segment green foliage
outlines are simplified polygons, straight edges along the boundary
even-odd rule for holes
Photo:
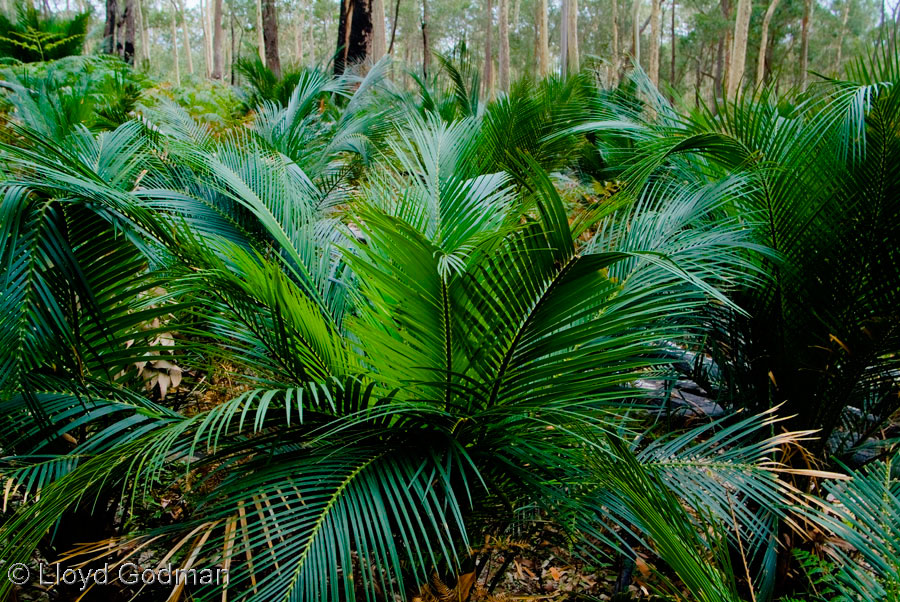
[[[81,53],[86,35],[90,13],[80,13],[68,19],[52,15],[44,16],[33,6],[18,5],[16,9],[16,20],[12,21],[5,15],[0,15],[0,57],[6,57],[26,63],[54,60]]]

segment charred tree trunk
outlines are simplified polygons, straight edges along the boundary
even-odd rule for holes
[[[429,40],[428,19],[428,9],[427,0],[422,0],[422,20],[421,25],[423,49],[423,76],[427,79],[430,67],[431,55]],[[373,26],[373,33],[374,31],[374,24]]]
[[[370,54],[373,37],[373,26],[371,6],[370,0],[342,0],[338,31],[337,52],[334,63],[334,71],[335,75],[343,74],[347,66],[363,62]]]
[[[263,33],[265,52],[265,62],[267,67],[274,73],[276,77],[280,77],[281,73],[281,69],[278,40],[278,30],[277,13],[274,0],[263,0],[262,6]]]
[[[118,10],[118,4],[117,0],[106,0],[106,17],[104,31],[104,52],[108,54],[116,54],[116,41],[117,25],[119,17]]]
[[[134,65],[135,43],[135,35],[136,31],[135,24],[135,15],[134,4],[135,0],[125,0],[124,8],[122,18],[124,33],[122,37],[120,55],[127,64]]]

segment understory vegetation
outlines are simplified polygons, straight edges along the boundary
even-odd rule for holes
[[[900,600],[900,482],[896,466],[900,386],[900,60],[890,51],[851,65],[840,79],[817,79],[803,92],[764,87],[700,109],[660,94],[638,66],[614,88],[593,72],[512,83],[509,93],[485,100],[478,71],[464,55],[438,57],[439,69],[407,90],[392,80],[390,58],[337,77],[319,66],[273,74],[260,63],[242,62],[243,88],[207,83],[174,90],[133,71],[116,58],[76,57],[4,68],[0,152],[0,561],[0,576],[12,565],[57,562],[86,571],[125,565],[227,570],[227,583],[78,584],[18,585],[0,578],[0,599],[338,601],[662,600],[737,601]]]

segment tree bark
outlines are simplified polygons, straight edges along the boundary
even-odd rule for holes
[[[577,73],[580,69],[580,57],[578,39],[578,0],[568,0],[568,6],[567,15],[568,25],[567,29],[568,37],[568,55],[567,68],[569,73]]]
[[[257,49],[260,62],[265,63],[266,58],[265,53],[265,40],[264,33],[262,0],[255,0],[256,16]]]
[[[211,58],[210,31],[208,15],[208,2],[201,0],[200,3],[200,14],[202,23],[203,43],[203,52],[206,77],[211,76]]]
[[[177,24],[177,8],[173,0],[173,8],[171,22],[171,34],[173,54],[173,59],[175,75],[175,80],[176,86],[181,86],[181,82],[178,47]]]
[[[304,45],[303,40],[305,25],[305,17],[303,4],[300,5],[298,12],[298,20],[295,31],[295,47],[297,64],[301,66],[304,62]]]
[[[218,80],[223,79],[223,55],[224,33],[222,23],[222,0],[214,0],[213,17],[213,61],[212,78]]]
[[[569,39],[568,30],[569,24],[568,15],[569,5],[568,0],[562,0],[560,16],[560,61],[559,70],[560,76],[565,76],[567,70],[568,56],[568,43]]]
[[[837,43],[836,56],[833,71],[837,74],[840,70],[842,55],[842,51],[843,43],[846,32],[846,28],[849,16],[850,4],[851,0],[846,0],[843,9],[841,27]]]
[[[549,17],[548,0],[540,0],[537,2],[538,18],[538,71],[540,77],[545,78],[549,73]]]
[[[430,69],[431,55],[429,39],[428,20],[428,11],[427,0],[422,0],[422,14],[421,29],[422,35],[423,63],[423,74],[426,80]]]
[[[372,38],[370,54],[372,62],[376,62],[386,54],[386,42],[385,11],[384,0],[371,0],[372,22]]]
[[[618,0],[611,0],[612,43],[612,55],[611,64],[609,72],[609,82],[614,83],[617,81],[619,69],[619,39],[618,16]]]
[[[485,62],[483,72],[483,83],[485,96],[489,98],[493,96],[493,69],[491,41],[492,33],[492,4],[491,0],[486,0],[485,37]]]
[[[337,51],[334,63],[334,75],[341,75],[349,65],[361,63],[372,53],[373,39],[373,27],[372,8],[370,0],[342,0],[338,29]]]
[[[640,66],[640,56],[641,52],[640,47],[640,27],[639,22],[640,0],[633,0],[632,7],[632,57],[635,64]]]
[[[388,54],[392,54],[393,52],[394,45],[398,21],[400,4],[400,0],[396,0],[395,3],[394,12],[391,31],[391,36],[389,46],[387,52]]]
[[[736,96],[744,75],[747,43],[752,6],[751,0],[738,0],[733,41],[733,49],[731,55],[731,62],[728,73],[727,98],[733,100]]]
[[[658,87],[659,83],[660,55],[660,20],[661,0],[652,0],[650,27],[651,27],[650,38],[648,74],[654,86]]]
[[[188,29],[188,23],[186,19],[186,15],[183,1],[179,1],[179,12],[181,13],[182,25],[182,30],[184,45],[184,50],[186,58],[188,73],[193,75],[194,71],[190,41],[190,35]]]
[[[671,27],[670,31],[671,35],[671,48],[670,71],[670,85],[674,91],[676,75],[676,42],[677,42],[675,34],[675,17],[677,2],[677,0],[672,0],[671,19]]]
[[[277,12],[275,4],[275,0],[262,0],[263,22],[263,32],[265,52],[265,61],[266,65],[277,77],[281,77],[281,69],[278,38],[278,29]]]
[[[108,54],[114,54],[117,52],[116,39],[116,34],[118,19],[118,4],[117,0],[106,0],[106,15],[104,31],[104,52]]]
[[[510,79],[510,57],[508,16],[509,8],[509,0],[499,0],[499,68],[498,72],[499,78],[499,89],[505,93],[509,91]]]
[[[134,65],[135,39],[135,25],[134,4],[135,0],[125,0],[124,8],[122,16],[124,31],[124,36],[122,41],[121,54],[124,61],[130,65]]]
[[[801,90],[805,91],[808,83],[808,61],[810,22],[812,9],[812,0],[804,0],[804,10],[801,25],[801,45],[800,86]]]
[[[767,54],[768,38],[770,25],[780,0],[770,0],[762,25],[759,53],[757,63],[755,86],[758,87],[762,85],[765,75],[765,67]]]
[[[151,53],[149,43],[149,37],[143,13],[142,6],[143,0],[136,0],[135,6],[137,23],[139,28],[140,52],[136,50],[135,54],[136,58],[136,64],[141,67],[149,67]]]

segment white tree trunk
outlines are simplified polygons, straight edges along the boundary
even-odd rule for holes
[[[650,40],[649,57],[648,74],[653,85],[658,87],[659,83],[660,42],[660,22],[661,0],[652,0],[650,20]]]
[[[640,65],[641,54],[640,41],[640,25],[639,21],[640,13],[640,0],[633,0],[631,15],[632,19],[632,36],[633,58],[635,64]]]
[[[736,96],[744,75],[749,26],[752,8],[752,0],[739,0],[737,8],[733,40],[733,48],[731,54],[731,61],[728,72],[727,89],[727,98],[733,100]]]
[[[194,73],[190,40],[190,35],[188,29],[188,23],[186,19],[186,14],[183,1],[179,3],[179,8],[182,20],[182,31],[184,43],[184,51],[187,61],[188,74],[192,74]]]
[[[265,63],[265,45],[263,28],[262,5],[261,0],[256,0],[255,4],[256,10],[257,28],[257,35],[258,55],[261,62]]]
[[[761,34],[759,54],[758,56],[755,85],[758,87],[761,86],[764,78],[765,70],[765,64],[768,42],[768,38],[769,28],[775,11],[779,3],[779,0],[771,0],[764,16]]]
[[[173,8],[171,22],[171,33],[173,53],[173,57],[175,76],[176,87],[181,85],[179,58],[178,46],[177,25],[177,7],[173,1]]]
[[[549,29],[548,0],[540,0],[537,2],[538,12],[538,44],[539,48],[538,65],[539,76],[543,78],[549,74]]]
[[[578,39],[578,0],[568,0],[567,18],[568,22],[567,32],[568,36],[568,56],[567,67],[569,73],[577,73],[580,68],[580,59]]]

